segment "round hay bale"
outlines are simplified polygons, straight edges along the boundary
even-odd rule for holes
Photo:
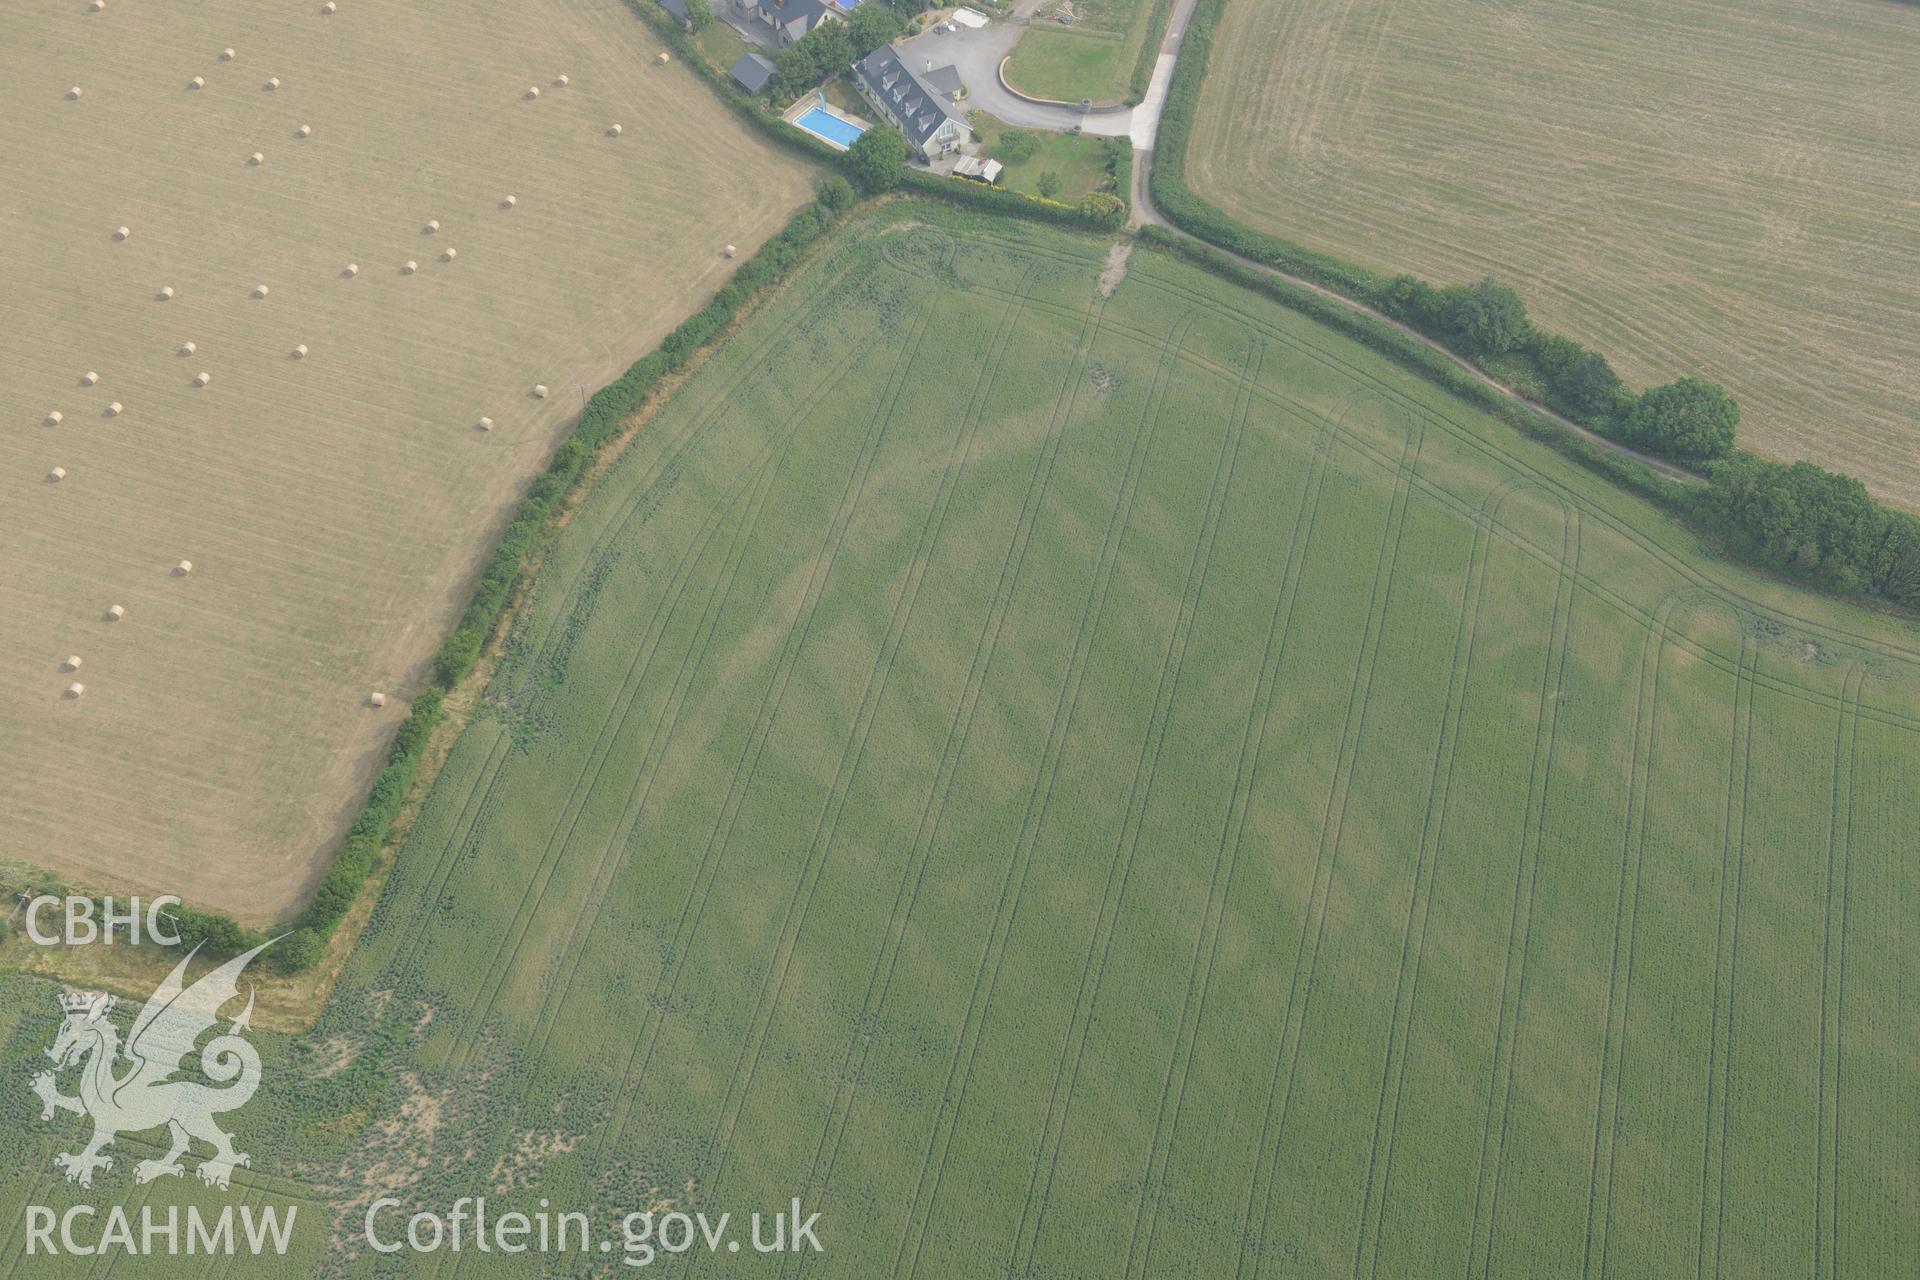
[[[220,57],[221,62],[232,61],[236,56],[235,50],[229,47],[222,50]]]
[[[307,356],[309,349],[306,344],[298,344],[293,349],[291,353],[292,358],[296,359],[303,359]]]
[[[186,576],[192,573],[194,567],[191,561],[183,559],[176,564],[172,572],[174,576]]]
[[[72,682],[64,689],[64,696],[69,699],[77,699],[84,695],[85,687],[81,682]]]
[[[194,354],[197,348],[196,343],[189,341],[182,344],[178,354],[185,356]]]
[[[563,88],[568,86],[569,82],[569,77],[564,74],[557,76],[553,83],[555,87]]]
[[[264,160],[264,153],[256,152],[250,155],[248,163],[252,166],[258,166],[262,164]]]
[[[517,196],[512,194],[508,194],[501,200],[501,207],[507,209],[511,209],[517,206]]]
[[[457,258],[457,250],[453,248],[448,248],[441,256],[443,262],[451,262]]]
[[[386,697],[384,693],[376,691],[370,694],[368,700],[368,706],[375,708],[380,708],[386,706]]]
[[[104,0],[92,0],[90,6],[90,10],[97,13],[103,11],[106,6]]]
[[[621,136],[623,132],[623,126],[616,122],[607,129],[608,136],[615,137]]]
[[[536,384],[532,389],[532,394],[535,399],[543,399],[547,397],[548,393],[548,387],[543,384]]]
[[[306,124],[302,124],[295,129],[295,137],[303,139],[307,138],[312,134],[311,126]]]
[[[99,375],[93,371],[88,371],[82,375],[81,383],[86,386],[92,386],[97,384],[99,380]]]
[[[656,62],[662,65],[668,64],[671,60],[671,56],[669,52],[663,50],[657,55]]]
[[[77,655],[69,655],[61,665],[63,671],[70,672],[76,672],[82,665],[82,658]]]
[[[726,244],[723,249],[723,256],[728,259],[734,259],[737,253],[737,247],[732,244]]]
[[[322,5],[321,10],[322,14],[331,15],[336,11],[336,7],[335,0],[328,0]]]
[[[119,416],[123,411],[123,405],[116,401],[109,404],[105,410],[106,416]]]
[[[82,97],[83,91],[79,86],[72,86],[67,92],[67,99],[71,101],[77,101]]]
[[[428,220],[423,227],[423,234],[431,235],[437,233],[440,229],[440,224],[438,220]]]
[[[416,272],[418,268],[417,261],[409,260],[403,264],[402,270],[402,274],[410,275]]]
[[[494,421],[489,417],[483,417],[478,420],[477,429],[481,431],[491,431],[494,426]]]
[[[276,91],[280,86],[280,81],[278,77],[269,77],[264,86],[265,91]]]
[[[211,382],[211,374],[205,371],[201,371],[194,376],[193,383],[196,387],[205,387]]]
[[[251,296],[256,299],[263,299],[268,296],[270,291],[268,286],[264,283],[255,286]]]
[[[123,619],[125,612],[125,607],[117,603],[109,606],[104,615],[105,620],[116,622]]]
[[[163,286],[157,293],[157,299],[161,301],[170,301],[174,296],[174,289],[170,286]]]
[[[189,90],[202,90],[205,86],[205,80],[203,76],[195,75],[188,83]]]
[[[536,99],[540,96],[540,89],[536,86],[529,86],[524,96],[529,100]]]
[[[49,472],[47,477],[49,482],[56,483],[65,478],[67,473],[63,467],[55,466]]]
[[[123,241],[129,238],[130,234],[130,229],[126,226],[119,226],[113,234],[113,239],[117,241]]]
[[[48,413],[45,420],[48,425],[59,425],[63,420],[63,414],[57,410],[53,410]]]
[[[356,276],[359,270],[358,264],[352,263],[348,263],[343,271],[343,275],[349,278]]]

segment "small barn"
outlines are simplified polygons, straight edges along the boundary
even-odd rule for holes
[[[971,156],[962,156],[955,162],[953,173],[955,177],[963,178],[993,186],[998,180],[1003,168],[1000,162],[987,158]]]
[[[773,62],[758,53],[747,52],[730,68],[729,75],[749,93],[757,95],[766,90],[776,74],[776,68]]]

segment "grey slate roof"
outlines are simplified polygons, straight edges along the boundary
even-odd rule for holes
[[[964,116],[944,93],[905,63],[893,46],[884,44],[854,66],[855,76],[872,96],[888,105],[901,122],[903,132],[915,146],[923,146],[947,119],[952,119],[964,124]]]
[[[659,5],[672,16],[683,23],[688,22],[688,15],[685,0],[658,0]]]
[[[784,28],[797,21],[803,21],[802,32],[812,32],[832,10],[823,0],[759,0],[759,10],[776,24]]]
[[[922,77],[931,88],[951,101],[957,100],[964,88],[964,84],[956,66],[945,65],[924,73]]]
[[[729,74],[750,93],[758,93],[764,90],[776,73],[776,67],[772,62],[757,53],[749,52],[741,57],[731,68]]]

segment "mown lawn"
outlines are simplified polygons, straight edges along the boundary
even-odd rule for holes
[[[982,147],[982,154],[1001,161],[1005,168],[999,184],[1030,194],[1040,194],[1041,178],[1050,172],[1058,179],[1057,199],[1071,203],[1088,193],[1102,189],[1109,180],[1107,139],[1084,135],[1075,136],[1036,130],[1017,130],[982,112],[971,113],[969,120]],[[1007,133],[1013,132],[1016,141],[1008,143]]]
[[[1010,84],[1031,96],[1070,102],[1089,100],[1099,105],[1136,100],[1145,83],[1135,83],[1149,42],[1156,46],[1167,21],[1171,0],[1092,0],[1075,5],[1073,23],[1063,25],[1047,15],[1036,17],[1015,48],[1005,71]]]

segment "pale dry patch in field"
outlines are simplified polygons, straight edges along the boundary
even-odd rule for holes
[[[0,298],[10,338],[0,356],[0,549],[8,568],[0,640],[0,859],[32,862],[89,885],[169,891],[256,923],[290,915],[327,862],[498,527],[581,403],[726,280],[722,245],[757,246],[807,196],[808,174],[746,133],[683,67],[652,63],[658,44],[627,11],[581,0],[290,7],[213,0],[188,8],[36,4],[0,21],[0,231],[9,245]],[[78,677],[59,670],[69,653],[85,659]]]
[[[1920,319],[1920,119],[1910,89],[1920,78],[1920,12],[1882,0],[1807,5],[1791,0],[1603,0],[1575,6],[1550,0],[1347,0],[1327,6],[1231,1],[1214,45],[1188,177],[1199,191],[1245,222],[1382,271],[1408,270],[1445,283],[1494,274],[1518,287],[1537,321],[1606,352],[1627,379],[1641,385],[1696,372],[1725,383],[1742,402],[1746,443],[1775,455],[1811,458],[1858,475],[1889,500],[1920,507],[1920,370],[1911,338]]]

